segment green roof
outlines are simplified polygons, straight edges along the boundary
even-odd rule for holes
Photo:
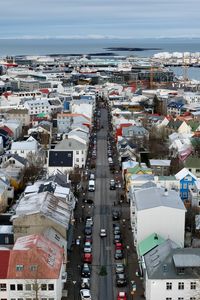
[[[190,126],[192,130],[192,131],[196,131],[200,124],[198,124],[200,123],[192,120],[187,123],[190,125]]]
[[[190,156],[186,159],[185,163],[185,167],[188,168],[200,168],[200,158],[196,156]]]
[[[169,176],[158,176],[159,180],[166,180],[164,181],[171,180],[177,180],[175,176],[171,175]]]
[[[152,234],[145,239],[140,242],[138,246],[138,252],[140,256],[142,256],[157,246],[161,244],[165,241],[162,237],[155,233]]]
[[[46,114],[45,113],[41,113],[37,115],[37,117],[42,118],[46,116]]]

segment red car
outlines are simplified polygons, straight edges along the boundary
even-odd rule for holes
[[[118,300],[127,300],[127,293],[125,292],[118,292],[117,299]]]
[[[116,243],[115,244],[115,250],[123,250],[123,244],[118,242]]]
[[[83,262],[86,263],[92,263],[92,254],[90,253],[84,253],[83,256]]]

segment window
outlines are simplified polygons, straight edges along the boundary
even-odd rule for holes
[[[179,282],[178,284],[178,288],[179,290],[183,290],[184,288],[184,282]]]
[[[171,282],[167,282],[166,284],[166,288],[167,290],[171,290],[172,288],[172,283]]]
[[[196,300],[196,298],[194,297],[190,297],[190,300]]]
[[[48,284],[48,290],[54,290],[54,284]]]
[[[31,265],[30,268],[30,270],[34,272],[37,271],[37,265]]]
[[[200,173],[200,169],[196,169],[196,173]]]
[[[47,298],[41,298],[41,300],[47,300]]]
[[[79,155],[79,151],[76,151],[76,154]]]
[[[184,300],[184,298],[182,297],[178,297],[178,300]]]
[[[17,289],[18,291],[22,291],[23,289],[23,285],[21,284],[17,284]]]
[[[15,284],[10,284],[10,290],[13,290],[11,291],[15,290]]]
[[[6,291],[6,284],[4,283],[0,283],[0,291]]]
[[[16,271],[23,271],[24,267],[23,265],[16,265]]]
[[[196,282],[191,282],[190,284],[190,288],[193,290],[197,289],[196,288]]]
[[[76,158],[76,162],[79,162],[79,158]]]
[[[18,300],[23,300],[23,298],[18,298]]]
[[[167,297],[166,300],[172,300],[172,298],[171,297]]]
[[[44,290],[42,291],[47,290],[47,284],[41,284],[41,290]]]
[[[9,244],[9,237],[7,236],[5,236],[5,244]]]
[[[27,291],[31,291],[31,284],[26,284],[25,287],[26,292]]]
[[[26,298],[26,300],[33,300],[30,298]]]
[[[54,298],[49,298],[49,300],[54,300]]]
[[[184,183],[183,185],[183,189],[187,189],[188,187],[188,185]]]

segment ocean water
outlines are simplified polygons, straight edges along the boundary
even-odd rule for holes
[[[200,52],[200,38],[182,38],[174,39],[176,38],[146,39],[139,38],[141,39],[0,39],[0,56],[13,55],[34,55],[57,54],[84,54],[101,53],[110,52],[105,48],[114,47],[121,47],[144,48],[157,48],[160,50],[149,50],[132,52],[128,51],[115,52],[116,55],[131,55],[143,57],[150,56],[159,52]],[[188,73],[191,78],[198,79],[200,80],[200,69],[194,68],[190,68]],[[178,75],[182,75],[180,69],[177,69]]]

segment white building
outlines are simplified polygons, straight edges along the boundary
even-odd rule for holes
[[[165,242],[159,245],[144,255],[143,260],[143,270],[145,281],[145,296],[146,300],[199,300],[200,284],[200,249],[196,248],[185,248],[181,249],[174,243],[170,240],[166,240]]]
[[[37,297],[40,299],[48,299],[61,300],[62,296],[62,290],[64,286],[64,282],[66,281],[66,274],[64,270],[63,257],[63,248],[41,235],[30,235],[28,236],[22,237],[17,240],[12,250],[0,250],[0,263],[1,267],[0,278],[0,298],[9,300],[20,299],[32,299],[36,298],[36,289],[38,293]]]
[[[23,106],[24,108],[28,109],[30,115],[36,115],[41,113],[48,114],[49,114],[61,111],[62,107],[62,104],[59,98],[39,98],[41,99],[30,100],[25,102]]]
[[[38,142],[32,137],[29,137],[26,141],[14,142],[12,143],[10,153],[13,154],[17,154],[22,157],[25,158],[26,158],[31,154],[35,155],[38,154],[39,150],[40,147]]]
[[[154,232],[156,232],[164,238],[167,239],[169,238],[173,241],[177,243],[180,247],[184,247],[185,214],[186,210],[184,205],[177,191],[171,190],[168,191],[163,188],[153,187],[141,189],[134,192],[132,196],[131,203],[131,222],[133,227],[134,237],[134,242],[136,246],[143,240],[147,237]]]

